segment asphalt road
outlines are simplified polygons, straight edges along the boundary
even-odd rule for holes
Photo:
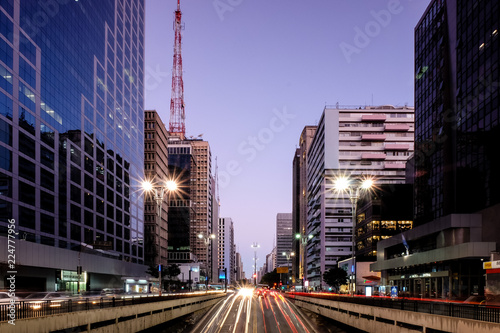
[[[199,320],[192,330],[193,333],[217,333],[221,332],[248,333],[274,333],[272,332],[282,333],[325,332],[318,325],[293,304],[282,296],[284,295],[277,291],[269,291],[266,296],[258,296],[250,289],[243,289],[238,292],[231,294],[217,305],[212,308],[204,317]]]

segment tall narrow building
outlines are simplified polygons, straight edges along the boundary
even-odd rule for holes
[[[308,164],[307,153],[314,137],[317,127],[315,126],[305,126],[301,134],[299,141],[299,146],[296,150],[293,161],[293,178],[292,182],[293,186],[292,199],[292,222],[293,250],[296,254],[292,261],[292,274],[296,280],[303,282],[306,276],[306,249],[307,243],[311,236],[306,232],[307,228],[307,166]]]
[[[196,167],[196,160],[193,154],[191,143],[176,136],[170,136],[168,139],[168,171],[170,176],[176,180],[178,189],[169,199],[168,212],[168,262],[178,264],[195,262],[196,258],[193,253],[192,248],[191,221],[195,213],[192,203],[193,201],[192,189],[195,181],[194,174]]]
[[[233,283],[232,279],[230,278],[234,275],[230,272],[234,271],[234,258],[235,254],[234,247],[234,227],[232,219],[227,217],[225,218],[221,217],[219,220],[218,235],[217,239],[218,245],[218,272],[225,270],[228,284]]]
[[[375,107],[368,106],[356,108],[325,107],[311,145],[307,153],[307,234],[313,236],[306,245],[307,278],[314,289],[321,289],[326,287],[321,277],[325,271],[336,266],[340,260],[351,257],[353,249],[353,229],[352,208],[349,197],[346,193],[336,193],[334,189],[334,179],[339,176],[360,177],[369,175],[375,178],[377,184],[393,184],[404,183],[406,161],[413,151],[414,111],[412,107],[397,107],[386,105]]]
[[[16,289],[59,290],[72,291],[123,286],[122,276],[144,276],[144,250],[143,197],[139,191],[144,167],[144,0],[119,0],[109,1],[90,0],[59,3],[55,16],[43,1],[0,1],[0,129],[0,176],[3,186],[0,196],[0,233],[6,235],[7,219],[13,219],[21,241],[16,243]],[[49,18],[45,24],[39,24],[33,29],[33,17]],[[0,251],[0,262],[7,262],[7,251]],[[77,274],[77,266],[82,268],[84,274]]]
[[[212,235],[212,215],[213,211],[212,180],[212,174],[211,153],[209,143],[200,139],[189,139],[196,164],[192,174],[193,178],[192,188],[191,189],[194,213],[190,223],[190,228],[192,251],[199,261],[205,264],[209,268],[210,243],[204,241]]]
[[[146,110],[144,120],[144,131],[145,135],[144,150],[144,169],[145,179],[150,181],[156,186],[165,186],[165,182],[169,180],[168,167],[168,133],[165,126],[156,110]],[[155,266],[162,264],[165,268],[168,258],[167,250],[168,244],[168,227],[167,223],[168,207],[168,199],[171,194],[164,190],[163,195],[163,200],[158,211],[157,203],[153,193],[145,193],[144,220],[144,255],[146,264]]]
[[[291,273],[292,261],[295,253],[292,249],[292,213],[278,213],[276,219],[276,233],[277,255],[276,261],[277,267],[288,267]]]

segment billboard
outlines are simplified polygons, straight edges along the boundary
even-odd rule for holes
[[[281,274],[282,273],[287,273],[289,272],[289,268],[287,267],[278,267],[276,268],[277,272],[277,273]]]

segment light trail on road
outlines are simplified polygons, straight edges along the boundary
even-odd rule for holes
[[[316,332],[312,325],[302,313],[277,291],[265,292],[262,297],[254,293],[252,289],[243,289],[236,294],[232,294],[222,301],[203,318],[193,330],[192,333],[238,333],[242,332],[247,333],[255,333],[259,332],[268,333],[307,333]]]

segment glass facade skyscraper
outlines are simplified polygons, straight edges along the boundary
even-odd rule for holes
[[[59,270],[75,271],[78,264],[86,271],[87,256],[98,258],[88,270],[85,282],[87,286],[95,287],[102,283],[106,274],[117,276],[138,273],[144,260],[143,245],[143,198],[139,190],[139,181],[143,178],[144,144],[143,108],[144,102],[144,1],[121,0],[109,1],[92,0],[84,1],[49,0],[45,1],[11,0],[0,3],[0,182],[0,233],[6,235],[7,219],[15,219],[19,238],[33,244],[34,248],[45,259],[36,261],[25,253],[26,259],[20,262],[27,267],[39,267],[38,277],[45,277],[45,288],[73,288],[74,279],[68,278],[66,282]],[[63,253],[65,259],[53,264],[47,257],[53,253]],[[105,260],[119,260],[123,265],[111,265]],[[20,269],[20,276],[29,275]],[[56,247],[63,252],[53,252]]]
[[[500,47],[499,43],[500,15],[500,4],[496,1],[432,1],[415,30],[415,105],[416,109],[415,138],[416,149],[415,158],[416,169],[415,174],[415,221],[418,226],[451,213],[473,213],[500,203],[500,195],[498,189],[500,178],[495,170],[500,161],[496,147],[500,139],[499,119],[500,111],[498,84],[500,77]]]
[[[500,113],[500,96],[498,86],[500,75],[500,49],[498,33],[500,26],[500,2],[493,0],[468,1],[464,0],[432,0],[415,28],[415,150],[413,159],[414,167],[411,177],[414,181],[414,224],[412,229],[404,232],[404,237],[394,237],[378,242],[377,261],[369,267],[382,273],[381,285],[396,286],[408,295],[419,297],[433,297],[463,300],[472,295],[486,296],[488,305],[488,291],[498,297],[497,289],[487,287],[487,283],[495,284],[494,274],[490,275],[483,265],[487,260],[493,260],[493,255],[500,250],[500,226],[498,217],[500,212],[499,175],[495,170],[500,163],[496,147],[500,141],[499,117]]]

